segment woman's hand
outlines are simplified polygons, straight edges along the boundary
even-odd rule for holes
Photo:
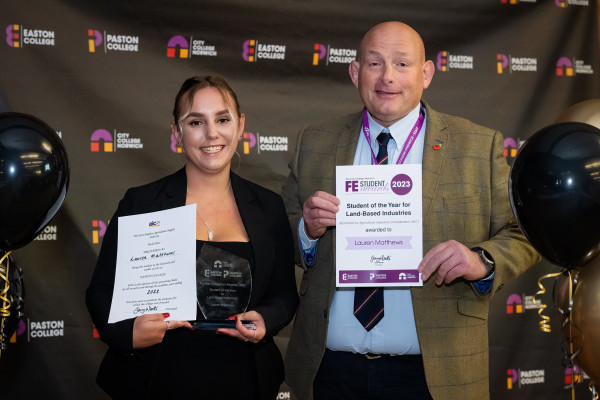
[[[176,329],[181,327],[185,327],[191,330],[193,329],[191,324],[187,321],[182,321],[166,320],[171,315],[168,313],[160,313],[156,314],[146,314],[135,318],[133,329],[133,348],[136,349],[148,347],[160,343],[163,339],[167,330],[172,329]]]
[[[235,319],[236,323],[236,329],[228,329],[220,328],[217,330],[217,334],[223,334],[237,338],[244,341],[249,341],[257,344],[266,334],[266,329],[263,317],[257,311],[249,311],[231,317],[228,319]],[[251,322],[255,327],[255,329],[248,328],[242,324],[242,320]]]

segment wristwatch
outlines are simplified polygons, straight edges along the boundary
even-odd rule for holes
[[[485,279],[492,275],[494,273],[495,269],[495,263],[491,255],[484,249],[480,247],[475,247],[471,249],[471,250],[477,253],[487,270],[488,269],[489,269],[487,274],[482,278],[480,279]]]

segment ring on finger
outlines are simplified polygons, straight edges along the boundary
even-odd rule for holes
[[[166,322],[167,328],[166,326],[166,330],[170,330],[171,329],[170,325],[170,321],[167,320]]]

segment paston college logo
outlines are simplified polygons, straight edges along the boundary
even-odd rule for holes
[[[93,244],[97,244],[100,242],[100,238],[104,236],[106,232],[107,227],[104,221],[100,220],[93,220],[92,223],[92,242]]]
[[[329,45],[325,46],[325,45],[319,43],[315,43],[313,56],[312,65],[316,66],[323,62],[324,59],[324,65],[335,64],[348,64],[355,60],[357,52],[355,49],[334,48]]]
[[[501,54],[497,54],[497,74],[503,74],[506,70],[510,73],[517,72],[537,72],[537,59],[528,57],[513,57],[510,55]]]
[[[242,138],[241,142],[243,147],[243,154],[248,154],[250,153],[250,149],[255,147],[256,145],[256,137],[253,133],[247,132],[243,132]]]
[[[139,36],[125,35],[117,35],[108,33],[105,31],[101,32],[93,29],[88,29],[88,51],[91,53],[95,53],[98,48],[103,44],[102,48],[105,54],[109,51],[132,52],[139,52]]]
[[[284,152],[288,151],[288,137],[284,136],[266,136],[258,133],[244,132],[239,143],[243,148],[243,154],[250,154],[250,149],[256,148],[259,155],[262,152]]]
[[[545,369],[526,370],[507,369],[507,388],[508,390],[520,388],[524,386],[536,384],[544,384],[545,380]]]

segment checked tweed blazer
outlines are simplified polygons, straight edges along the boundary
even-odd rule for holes
[[[436,112],[426,104],[427,114],[423,160],[423,216],[424,254],[437,244],[449,240],[455,240],[470,248],[480,245],[491,254],[496,265],[493,287],[488,295],[479,295],[470,282],[460,279],[438,288],[432,277],[421,287],[411,288],[416,326],[429,390],[434,399],[469,399],[480,400],[489,398],[488,310],[490,297],[509,280],[513,279],[539,260],[539,255],[527,241],[514,219],[509,200],[508,183],[509,168],[503,155],[503,136],[498,132],[475,124],[465,119]],[[330,228],[319,241],[314,266],[306,266],[297,249],[297,261],[304,270],[300,288],[300,302],[286,356],[286,381],[300,399],[312,398],[312,385],[325,350],[329,310],[335,289],[335,228]],[[335,165],[352,165],[361,129],[361,112],[320,124],[307,127],[299,134],[295,155],[290,164],[291,172],[284,185],[282,194],[295,236],[304,201],[318,189],[335,195]],[[386,317],[394,315],[386,309]],[[438,150],[434,144],[442,144]]]

